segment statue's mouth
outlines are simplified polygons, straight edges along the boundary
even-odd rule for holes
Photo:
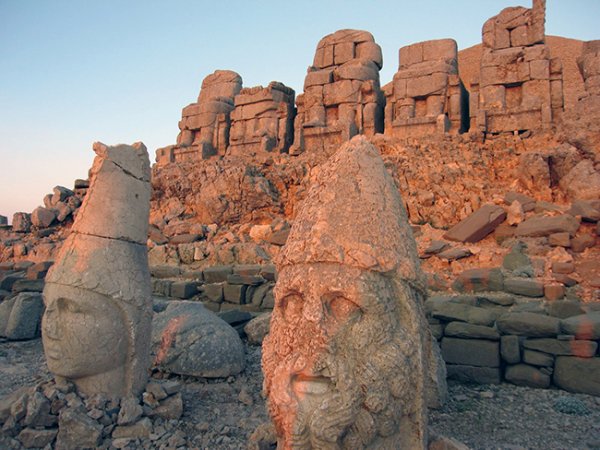
[[[319,396],[324,394],[330,390],[332,386],[331,379],[323,376],[308,375],[303,373],[299,373],[292,376],[292,389],[297,397],[314,396]]]

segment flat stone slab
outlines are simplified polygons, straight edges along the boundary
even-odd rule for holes
[[[492,326],[499,314],[498,312],[483,308],[457,303],[446,301],[448,302],[438,303],[433,305],[432,316],[435,318],[448,321],[454,321],[456,320],[470,323],[475,325]]]
[[[501,373],[500,368],[481,367],[465,365],[447,364],[446,366],[447,374],[447,378],[467,383],[488,384],[499,384],[501,381]]]
[[[545,353],[527,349],[525,349],[523,353],[523,362],[533,366],[548,367],[552,367],[554,364],[554,358],[550,355]]]
[[[463,271],[458,276],[453,284],[453,289],[460,292],[471,292],[494,291],[503,291],[504,279],[501,269],[497,268],[477,268]]]
[[[441,345],[442,354],[444,361],[448,364],[454,364],[467,365],[481,367],[500,367],[499,347],[499,343],[486,340],[468,339],[462,339],[443,337]]]
[[[511,293],[531,297],[544,297],[544,286],[543,282],[534,279],[526,278],[508,278],[504,280],[504,290]]]
[[[455,321],[448,324],[443,333],[448,336],[471,339],[484,339],[496,341],[500,340],[500,335],[496,329],[490,327]]]
[[[536,237],[547,236],[554,233],[568,232],[570,236],[574,236],[580,225],[580,223],[578,219],[569,214],[565,214],[558,216],[549,216],[533,217],[520,223],[517,227],[515,234],[518,236],[523,236]]]
[[[565,390],[572,392],[584,393],[591,395],[600,396],[600,357],[590,358],[581,358],[565,356],[558,356],[556,360],[553,377],[554,384]]]
[[[527,349],[537,350],[543,352],[559,356],[575,356],[587,358],[594,356],[598,347],[598,343],[593,341],[585,340],[563,340],[543,338],[541,339],[528,339],[523,342],[523,347]]]
[[[574,316],[563,320],[562,319],[561,326],[562,331],[566,334],[574,335],[577,339],[598,340],[600,339],[600,311],[596,311],[591,313]]]
[[[496,322],[499,331],[503,334],[508,334],[532,337],[551,337],[560,334],[560,320],[556,318],[540,314],[525,312],[511,312],[505,314],[498,318]]]
[[[508,366],[505,371],[505,379],[510,382],[517,385],[540,388],[546,388],[550,386],[550,376],[544,373],[535,367],[525,364],[518,364],[516,365]]]
[[[448,230],[444,236],[445,239],[462,242],[477,242],[484,238],[493,231],[501,223],[506,219],[506,213],[502,207],[495,205],[485,205],[473,213]]]

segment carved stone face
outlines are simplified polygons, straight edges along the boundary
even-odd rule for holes
[[[45,293],[46,308],[42,321],[42,337],[49,370],[55,374],[70,379],[77,379],[108,372],[125,364],[128,352],[127,328],[124,323],[123,318],[114,301],[100,294],[75,288],[62,286],[58,289],[54,286],[49,286]]]
[[[276,299],[270,331],[263,346],[263,368],[265,375],[265,390],[269,398],[270,411],[280,436],[290,440],[282,443],[283,448],[326,448],[362,448],[381,442],[398,431],[404,416],[412,413],[401,408],[410,408],[411,384],[414,378],[409,361],[414,358],[417,341],[401,326],[401,313],[392,281],[382,274],[332,263],[313,263],[283,267],[280,273],[275,293]]]

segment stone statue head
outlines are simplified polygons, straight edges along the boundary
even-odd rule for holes
[[[343,146],[321,167],[299,212],[278,262],[278,279],[275,291],[276,300],[269,333],[263,344],[264,387],[281,448],[424,448],[426,435],[425,372],[427,347],[430,343],[422,306],[424,290],[414,239],[397,189],[387,172],[378,151],[361,135]]]
[[[146,383],[150,357],[149,350],[151,319],[151,304],[150,279],[145,242],[147,234],[150,190],[148,155],[143,145],[109,147],[95,143],[94,149],[98,155],[91,170],[91,185],[73,226],[58,255],[56,262],[47,275],[44,296],[46,308],[42,322],[42,336],[49,369],[57,378],[72,380],[80,392],[89,395],[101,393],[114,398],[140,394]]]

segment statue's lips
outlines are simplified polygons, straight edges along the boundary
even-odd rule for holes
[[[292,388],[295,393],[300,396],[305,395],[321,395],[327,392],[331,388],[332,384],[330,379],[326,377],[301,374],[292,375]]]

